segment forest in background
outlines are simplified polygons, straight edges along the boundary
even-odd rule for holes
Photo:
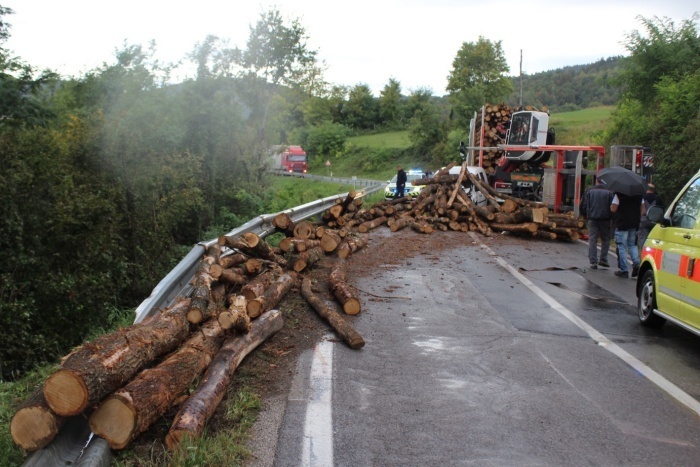
[[[367,172],[388,157],[402,156],[439,165],[454,158],[459,142],[466,139],[468,118],[485,102],[511,102],[518,88],[505,63],[500,43],[484,38],[462,45],[451,69],[447,97],[439,98],[424,88],[404,94],[399,81],[392,78],[376,98],[365,84],[345,88],[325,82],[315,52],[306,46],[306,31],[299,21],[285,21],[276,9],[261,14],[244,48],[232,48],[213,36],[195,45],[188,59],[196,65],[196,75],[174,85],[168,81],[173,66],[155,61],[153,48],[126,44],[111,62],[78,78],[60,77],[50,71],[39,72],[3,47],[10,34],[9,9],[0,6],[0,159],[6,188],[0,192],[0,372],[2,379],[15,379],[39,363],[53,362],[75,345],[109,327],[139,303],[194,243],[229,230],[260,213],[285,209],[292,200],[279,196],[270,180],[268,150],[274,144],[302,144],[313,161],[342,159],[351,151],[348,136],[401,129],[409,132],[411,147],[367,154]],[[534,75],[526,78],[527,99],[556,111],[604,104],[618,93],[612,125],[601,136],[601,144],[639,144],[655,148],[658,180],[670,194],[680,182],[678,174],[700,166],[697,144],[700,139],[700,45],[695,18],[678,25],[658,19],[644,21],[644,33],[635,32],[627,39],[630,56]],[[495,81],[479,81],[487,70],[499,77]]]

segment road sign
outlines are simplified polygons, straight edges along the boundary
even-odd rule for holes
[[[327,166],[331,166],[331,163],[328,159],[325,164]]]

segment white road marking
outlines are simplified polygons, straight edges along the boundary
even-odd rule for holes
[[[311,365],[310,380],[310,396],[307,407],[305,419],[301,466],[328,466],[333,465],[333,435],[332,410],[333,343],[325,339],[315,347]]]
[[[621,359],[639,373],[648,379],[696,414],[700,416],[700,403],[677,386],[611,341],[601,333],[581,319],[533,283],[525,276],[519,272],[478,239],[477,235],[471,234],[479,243],[482,248],[497,261],[499,265],[505,269],[546,303],[585,332],[600,346],[606,349]]]

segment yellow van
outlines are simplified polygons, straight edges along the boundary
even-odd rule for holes
[[[647,214],[648,219],[656,223],[643,246],[640,270],[636,286],[638,301],[638,316],[641,324],[652,327],[661,327],[666,321],[670,321],[700,336],[700,171],[690,179],[664,214],[662,208],[653,205]]]

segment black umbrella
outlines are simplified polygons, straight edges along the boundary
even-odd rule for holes
[[[639,175],[628,169],[617,166],[601,169],[597,178],[600,183],[605,186],[608,190],[630,196],[641,196],[645,194],[647,189],[647,185],[644,179]]]

